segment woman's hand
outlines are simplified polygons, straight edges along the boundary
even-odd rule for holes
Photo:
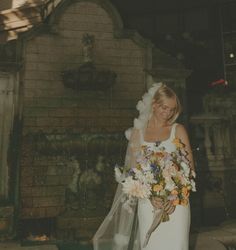
[[[172,202],[173,201],[165,201],[164,203],[163,199],[162,199],[158,197],[152,197],[151,200],[151,202],[154,208],[159,209],[160,209],[164,208],[165,212],[170,215],[171,214],[175,211],[175,207]]]
[[[164,204],[164,208],[166,212],[166,213],[170,215],[171,214],[175,211],[175,207],[172,202],[173,201],[166,201]]]
[[[159,209],[163,208],[164,202],[162,201],[164,200],[158,197],[152,197],[151,200],[151,202],[154,208]]]

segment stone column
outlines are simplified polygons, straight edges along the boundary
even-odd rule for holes
[[[212,158],[213,154],[211,148],[212,145],[211,142],[209,133],[210,125],[206,123],[204,123],[205,139],[205,149],[206,147],[207,158]]]

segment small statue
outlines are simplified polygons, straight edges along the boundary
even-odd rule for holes
[[[76,159],[72,159],[70,164],[71,166],[74,170],[73,176],[72,179],[73,180],[69,183],[68,188],[72,191],[70,192],[77,193],[78,191],[78,187],[77,185],[79,176],[81,172],[79,164],[77,160]]]
[[[83,36],[82,40],[83,46],[83,57],[84,63],[89,63],[93,62],[93,54],[94,44],[94,40],[95,40],[93,35],[88,35],[90,34],[86,33]]]

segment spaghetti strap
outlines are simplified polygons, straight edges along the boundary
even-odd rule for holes
[[[175,137],[175,134],[177,123],[175,123],[172,125],[170,138],[172,141]]]
[[[144,136],[145,130],[144,129],[140,129],[139,131],[140,135],[140,139],[141,145],[144,141]]]

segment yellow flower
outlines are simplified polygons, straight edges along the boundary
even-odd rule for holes
[[[188,185],[187,188],[189,190],[193,189],[192,188],[191,185]]]
[[[142,168],[140,164],[137,164],[136,167],[136,169],[141,170]]]
[[[172,142],[176,145],[177,148],[183,148],[184,146],[180,139],[179,138],[175,138]]]
[[[154,192],[158,192],[163,189],[163,186],[158,184],[157,184],[153,186],[153,190]]]

